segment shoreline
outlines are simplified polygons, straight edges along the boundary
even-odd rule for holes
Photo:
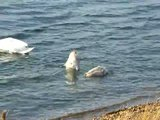
[[[140,97],[140,96],[137,98],[135,98],[131,100],[125,101],[124,102],[108,106],[106,106],[98,108],[91,110],[87,110],[75,113],[69,113],[65,115],[58,117],[47,119],[50,120],[160,120],[160,99],[158,96],[150,98],[152,96],[148,97],[146,96]],[[4,111],[1,111],[1,119],[4,120],[8,120],[5,118],[7,111],[2,110]]]
[[[75,113],[70,113],[59,117],[53,118],[53,117],[48,120],[107,120],[102,118],[104,118],[104,115],[111,114],[109,113],[114,113],[118,111],[121,111],[126,110],[130,108],[136,108],[138,106],[145,105],[143,106],[150,104],[156,104],[160,105],[160,101],[158,101],[158,97],[156,96],[157,97],[149,96],[144,96],[142,97],[143,96],[136,98],[131,99],[133,100],[128,100],[121,103],[113,104],[115,105],[106,106],[98,108],[91,110],[86,110],[81,112]],[[106,119],[109,120],[113,120],[111,119]],[[132,120],[131,118],[130,120]]]

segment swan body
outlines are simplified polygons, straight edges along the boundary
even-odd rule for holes
[[[79,69],[79,60],[78,59],[76,50],[72,50],[74,51],[70,51],[72,52],[70,53],[68,58],[65,64],[63,65],[67,68],[65,69],[74,69],[78,71]]]
[[[12,54],[16,53],[14,54],[24,54],[22,55],[27,54],[33,50],[35,48],[29,48],[27,43],[24,42],[20,40],[14,38],[8,37],[9,38],[0,39],[0,52],[8,53]]]
[[[106,72],[106,69],[100,66],[98,66],[90,70],[83,75],[86,77],[101,77],[105,76],[108,72],[107,70]]]

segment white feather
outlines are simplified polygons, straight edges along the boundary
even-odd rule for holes
[[[73,50],[69,55],[68,59],[64,66],[67,68],[65,69],[71,69],[69,68],[76,69],[78,72],[79,68],[79,61],[77,57],[77,54],[75,50]]]
[[[12,53],[11,54],[13,53],[24,54],[31,52],[34,48],[28,48],[28,44],[20,40],[13,38],[9,37],[9,38],[0,39],[0,52]]]

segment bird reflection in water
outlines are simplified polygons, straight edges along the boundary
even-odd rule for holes
[[[78,81],[77,75],[77,73],[76,69],[68,68],[70,69],[66,69],[66,75],[65,76],[67,80],[66,82],[68,85],[72,85],[76,84],[77,79]]]
[[[16,54],[11,54],[0,52],[0,63],[5,63],[14,61],[20,58],[27,58],[28,56],[29,55],[22,56],[24,55]]]

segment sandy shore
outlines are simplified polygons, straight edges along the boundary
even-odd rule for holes
[[[109,107],[106,108],[106,107],[93,110],[80,112],[78,113],[74,113],[68,114],[64,116],[56,118],[48,119],[51,120],[160,120],[160,101],[153,101],[155,102],[145,103],[147,104],[142,104],[126,108],[122,107],[125,104],[119,104]],[[0,116],[0,120],[7,120],[6,117],[6,115],[7,111],[1,112],[3,111],[0,111],[1,115]],[[121,109],[116,109],[119,108]],[[110,108],[112,109],[109,109]]]
[[[160,120],[160,102],[153,102],[155,103],[150,103],[142,105],[138,105],[138,106],[131,107],[116,111],[109,113],[104,114],[98,117],[93,118],[92,120]]]
[[[140,101],[135,100],[135,102],[131,101],[133,102],[130,103],[127,101],[123,103],[118,104],[106,107],[96,109],[87,111],[85,111],[77,113],[73,113],[69,114],[56,118],[48,119],[51,120],[160,120],[160,101],[156,101],[156,100],[148,102],[143,98],[144,99],[140,99]],[[141,104],[140,102],[141,100]],[[145,101],[147,102],[144,102]]]

